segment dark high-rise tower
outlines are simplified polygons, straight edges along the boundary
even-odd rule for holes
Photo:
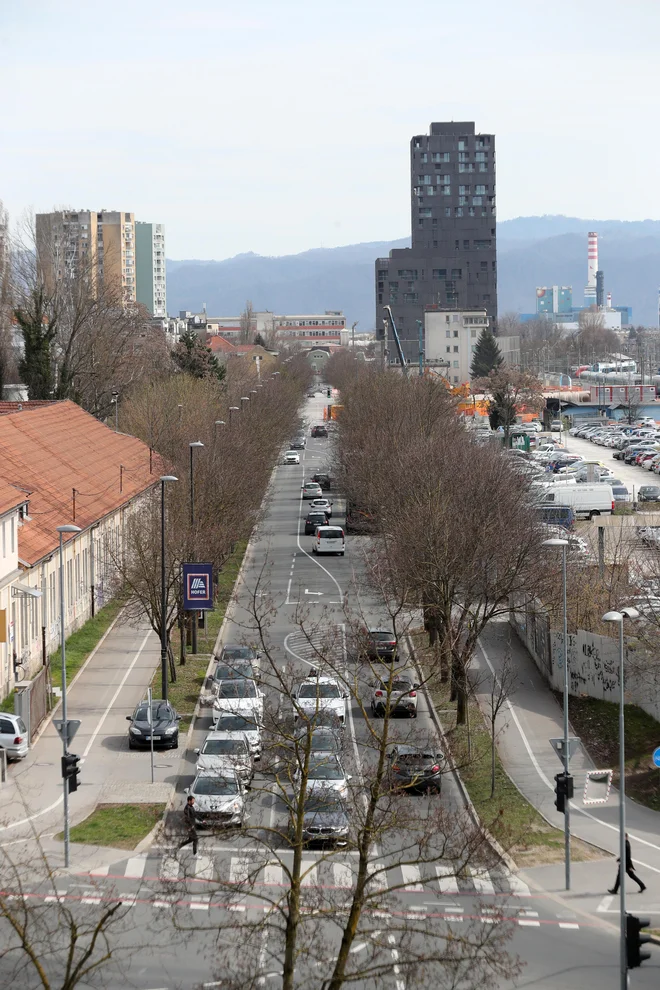
[[[382,328],[383,306],[391,305],[406,357],[416,361],[418,346],[417,319],[423,319],[424,307],[431,304],[459,310],[485,309],[493,322],[497,317],[495,172],[495,137],[489,134],[475,134],[474,122],[431,123],[430,135],[416,136],[411,139],[411,218],[412,248],[391,250],[390,257],[376,260],[376,330]]]

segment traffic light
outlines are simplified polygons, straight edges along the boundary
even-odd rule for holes
[[[626,936],[627,964],[630,969],[639,967],[643,961],[649,959],[651,956],[650,952],[644,952],[640,951],[642,946],[652,940],[652,935],[642,935],[640,930],[650,926],[651,922],[649,918],[638,918],[630,914],[626,914]]]
[[[68,780],[68,792],[72,793],[78,789],[78,777],[80,772],[79,767],[80,757],[75,754],[66,754],[61,758],[62,774],[63,779]]]
[[[327,391],[327,396],[331,398],[332,392],[331,388],[328,388]]]
[[[555,791],[555,807],[561,813],[565,813],[565,809],[566,799],[570,800],[574,794],[574,782],[573,777],[564,772],[555,775],[555,780],[556,784]]]

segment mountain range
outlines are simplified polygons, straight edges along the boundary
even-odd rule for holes
[[[269,310],[276,313],[316,313],[328,310],[343,310],[349,325],[357,319],[360,330],[370,330],[374,324],[374,259],[388,255],[391,248],[408,246],[409,237],[390,241],[375,241],[328,249],[316,248],[294,255],[267,257],[247,252],[221,261],[185,260],[167,262],[168,311],[173,315],[181,310],[201,311],[204,304],[210,316],[235,315],[242,311],[248,298],[256,310]],[[572,285],[574,305],[582,305],[587,266],[587,233],[592,230],[599,233],[599,267],[604,271],[606,291],[611,291],[614,305],[631,305],[635,324],[658,326],[658,287],[660,283],[660,221],[602,221],[560,216],[542,216],[511,219],[498,224],[498,312],[534,312],[536,286]]]

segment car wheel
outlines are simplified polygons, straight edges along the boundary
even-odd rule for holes
[[[132,740],[132,739],[129,738],[128,742],[129,750],[133,750],[136,748]]]
[[[342,550],[340,553],[341,556],[344,556],[345,554],[344,550],[343,552]]]
[[[410,716],[412,718],[417,718],[417,710],[412,710]]]

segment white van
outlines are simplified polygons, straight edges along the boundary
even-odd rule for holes
[[[337,554],[344,555],[345,551],[345,538],[343,529],[339,526],[327,525],[323,525],[316,528],[312,550],[315,553]]]
[[[590,484],[586,483],[575,485],[559,485],[545,490],[540,502],[543,505],[552,504],[572,507],[577,518],[581,516],[590,519],[594,516],[613,513],[616,504],[611,485],[604,483]]]

